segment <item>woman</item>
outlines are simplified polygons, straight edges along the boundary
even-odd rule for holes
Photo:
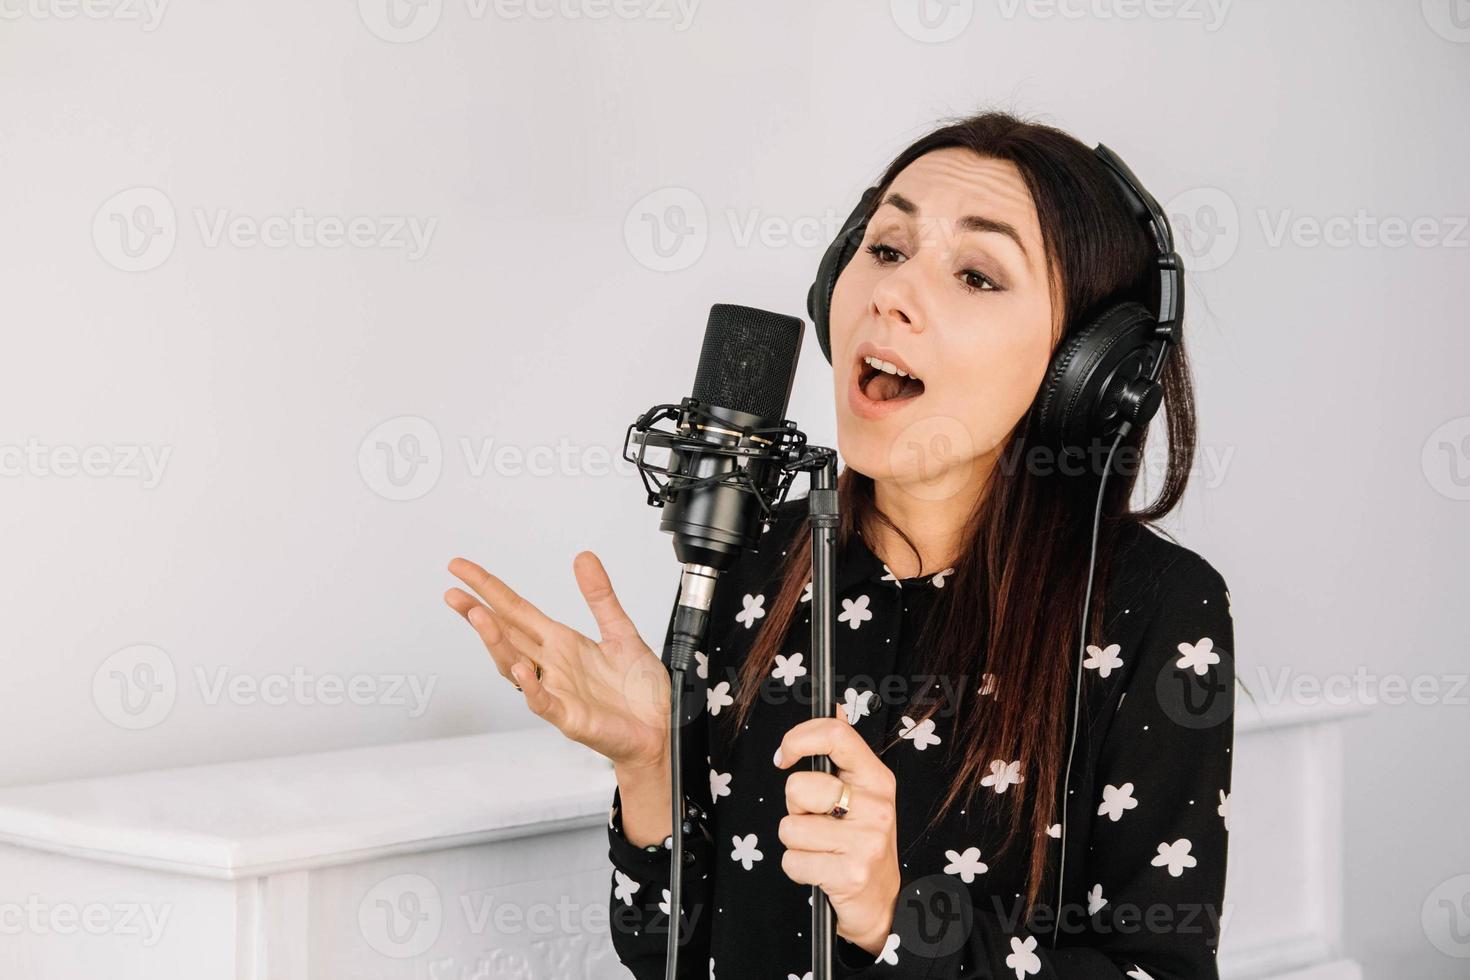
[[[841,473],[836,688],[845,695],[834,718],[811,718],[806,503],[793,500],[718,587],[682,743],[687,820],[681,976],[800,978],[810,970],[810,886],[820,885],[835,909],[839,975],[870,977],[1213,978],[1224,891],[1232,734],[1231,620],[1225,583],[1206,561],[1146,526],[1173,509],[1184,489],[1195,442],[1191,380],[1177,336],[1160,378],[1170,446],[1161,492],[1145,509],[1129,507],[1147,425],[1126,433],[1105,462],[1079,468],[1048,452],[1037,419],[1054,356],[1101,309],[1126,298],[1156,303],[1157,247],[1096,154],[1066,133],[991,112],[939,128],[903,151],[864,201],[861,247],[835,278],[828,315]],[[600,644],[546,617],[490,573],[459,558],[449,567],[473,590],[447,593],[536,714],[614,761],[618,784],[609,821],[613,944],[637,977],[663,976],[669,872],[668,673],[623,612],[599,560],[585,552],[574,561],[575,578],[602,631]],[[826,754],[836,772],[812,771],[809,757]]]

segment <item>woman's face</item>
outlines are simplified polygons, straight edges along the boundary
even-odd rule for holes
[[[1039,222],[1029,191],[1012,162],[981,158],[965,149],[948,148],[927,153],[901,171],[886,191],[867,226],[865,239],[834,285],[830,318],[839,450],[848,465],[873,479],[891,481],[909,492],[930,499],[953,495],[972,484],[977,462],[993,456],[1031,404],[1050,360],[1054,333],[1053,299],[1045,268]]]

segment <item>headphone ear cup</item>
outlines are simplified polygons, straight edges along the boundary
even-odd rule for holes
[[[859,202],[845,221],[838,235],[826,249],[818,266],[817,274],[807,293],[807,310],[813,322],[819,345],[827,362],[831,362],[829,317],[831,298],[838,278],[861,244],[865,234],[867,213],[872,199],[878,190],[876,186],[865,190]]]
[[[1146,426],[1158,406],[1157,392],[1149,391],[1148,373],[1158,352],[1157,322],[1143,305],[1130,301],[1109,306],[1065,340],[1058,349],[1037,397],[1034,419],[1036,437],[1050,447],[1065,451],[1082,449],[1090,440],[1112,438],[1124,421],[1131,421],[1136,429]]]

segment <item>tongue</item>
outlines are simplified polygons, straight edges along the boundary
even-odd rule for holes
[[[868,383],[865,392],[870,399],[881,401],[904,397],[911,397],[922,391],[922,386],[911,378],[900,377],[879,371]]]

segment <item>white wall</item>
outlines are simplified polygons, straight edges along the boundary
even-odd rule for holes
[[[1280,677],[1399,673],[1444,683],[1435,705],[1379,706],[1350,740],[1349,949],[1376,975],[1451,977],[1465,965],[1432,947],[1420,916],[1432,888],[1470,870],[1465,753],[1470,708],[1443,695],[1465,670],[1464,612],[1470,510],[1467,366],[1470,30],[1455,29],[1449,0],[1340,3],[1161,0],[1143,17],[1123,0],[1027,1],[933,5],[925,23],[905,3],[624,1],[640,17],[591,19],[596,0],[426,0],[394,28],[382,0],[213,4],[173,0],[2,0],[0,4],[0,286],[5,300],[0,499],[0,624],[5,673],[0,782],[23,782],[539,724],[440,600],[451,555],[478,557],[553,613],[586,627],[568,565],[580,547],[598,550],[647,633],[661,630],[675,576],[669,545],[629,474],[584,475],[614,452],[638,410],[686,393],[709,303],[727,300],[799,314],[821,240],[890,155],[941,117],[991,105],[1031,114],[1118,150],[1177,217],[1198,230],[1189,317],[1207,456],[1179,531],[1231,581],[1243,678],[1264,699]],[[220,215],[255,226],[298,211],[314,220],[365,217],[374,243],[404,217],[428,237],[422,255],[384,246],[254,245],[213,236]],[[266,703],[248,687],[297,670],[401,702],[400,680],[433,686],[426,705]],[[416,434],[406,415],[425,419],[441,443],[398,501],[377,447]],[[814,342],[808,344],[792,411],[819,441],[832,438],[829,382]],[[540,476],[477,466],[484,446],[569,447],[576,462]],[[695,230],[662,271],[644,218],[683,215]],[[1274,233],[1363,214],[1344,248]],[[167,233],[130,259],[114,219],[146,217]],[[1382,221],[1419,219],[1426,244],[1384,247]],[[120,675],[158,688],[141,715],[125,711]],[[92,475],[55,476],[69,460],[57,447],[96,448]],[[133,450],[168,454],[158,477],[125,460]],[[778,238],[742,237],[754,219]]]

